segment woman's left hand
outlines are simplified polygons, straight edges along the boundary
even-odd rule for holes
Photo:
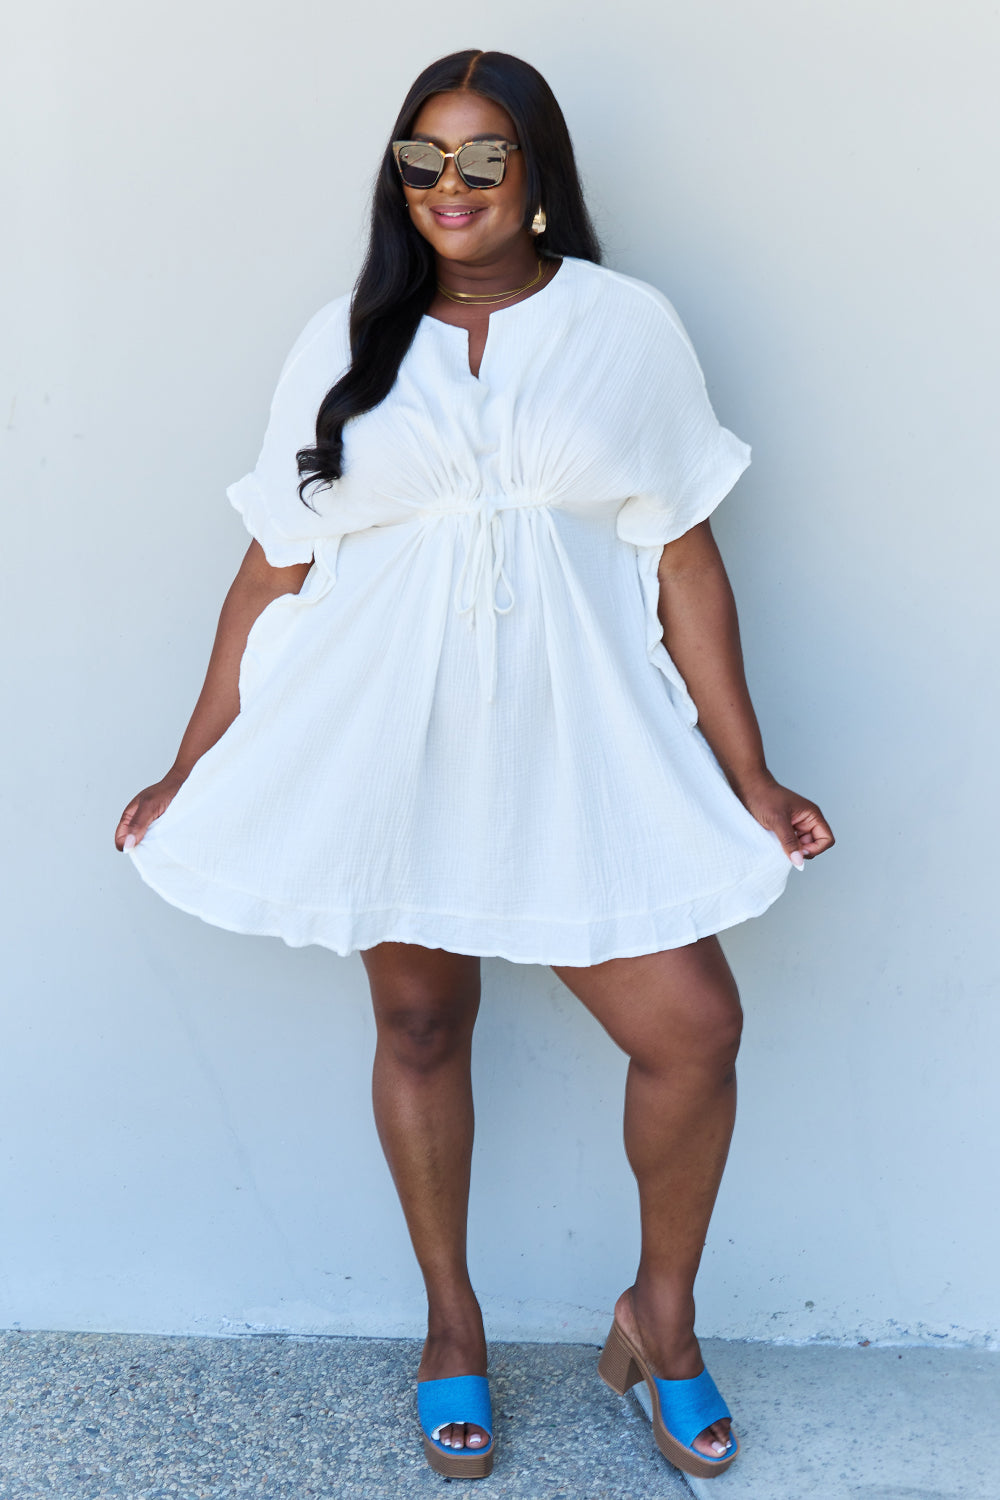
[[[830,827],[817,805],[778,783],[768,773],[752,782],[735,786],[736,794],[759,823],[776,834],[792,863],[799,869],[803,869],[805,860],[814,858],[834,845],[835,839]]]

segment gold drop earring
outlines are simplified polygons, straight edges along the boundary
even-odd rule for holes
[[[543,208],[539,206],[531,222],[530,231],[536,237],[544,233],[547,225],[547,218]]]

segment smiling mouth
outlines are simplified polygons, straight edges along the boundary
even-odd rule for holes
[[[480,208],[472,207],[468,208],[432,208],[431,211],[434,216],[449,223],[461,224],[466,223],[474,216],[484,210]]]

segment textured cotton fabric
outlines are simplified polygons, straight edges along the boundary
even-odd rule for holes
[[[762,912],[782,891],[790,866],[775,836],[759,826],[732,792],[696,723],[696,710],[661,640],[656,570],[662,548],[709,514],[749,463],[749,449],[716,421],[694,351],[670,303],[644,283],[568,257],[541,293],[492,314],[479,379],[470,374],[466,332],[425,316],[386,401],[345,428],[345,478],[301,504],[294,453],[312,442],[319,401],[348,365],[348,298],[330,303],[304,329],[281,373],[258,466],[228,493],[274,566],[313,561],[301,593],[271,602],[252,627],[241,669],[239,715],[131,855],[143,878],[172,903],[226,929],[279,935],[290,945],[317,943],[343,954],[389,939],[524,962],[581,965],[680,946]]]

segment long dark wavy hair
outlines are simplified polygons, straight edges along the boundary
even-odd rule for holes
[[[559,105],[543,76],[529,64],[507,53],[465,50],[442,58],[425,69],[411,86],[392,130],[376,180],[367,253],[353,294],[350,316],[350,367],[326,395],[317,414],[315,446],[297,452],[300,497],[311,484],[329,485],[342,475],[344,423],[377,407],[393,389],[401,363],[436,292],[434,251],[411,223],[391,148],[391,140],[409,137],[421,106],[434,94],[466,88],[500,105],[514,121],[526,168],[525,228],[540,205],[546,210],[547,228],[535,241],[543,256],[571,256],[599,263],[601,252],[584,200],[569,133]]]

